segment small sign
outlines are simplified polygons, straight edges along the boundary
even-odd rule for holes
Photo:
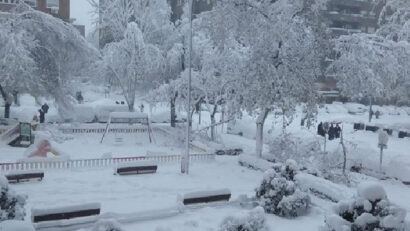
[[[22,141],[31,141],[31,124],[29,123],[20,123],[20,135],[22,139]]]

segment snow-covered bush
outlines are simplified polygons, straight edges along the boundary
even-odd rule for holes
[[[114,220],[110,219],[102,219],[95,223],[95,224],[93,227],[92,231],[123,231],[123,230],[118,222]]]
[[[310,204],[310,198],[308,194],[300,190],[298,186],[295,184],[294,179],[298,169],[296,162],[292,160],[288,160],[285,165],[275,164],[273,169],[266,171],[261,184],[256,190],[256,195],[261,201],[261,205],[267,213],[270,213],[285,217],[296,217],[306,213]]]
[[[26,202],[26,198],[24,196],[18,195],[12,190],[9,188],[8,184],[8,180],[2,175],[0,175],[0,194],[1,192],[0,199],[0,221],[9,220],[24,220],[25,212],[24,206]]]
[[[373,230],[388,231],[405,231],[405,221],[406,211],[390,203],[384,190],[383,187],[374,183],[366,183],[358,186],[358,194],[354,199],[339,202],[333,211],[336,212],[325,219],[325,226],[321,229],[324,231],[342,231],[346,230],[357,231],[369,231]]]
[[[258,207],[248,213],[246,216],[238,217],[231,217],[231,216],[224,219],[220,226],[219,231],[266,231],[270,230],[267,227],[265,219],[265,215],[264,211],[262,207]]]
[[[293,135],[289,133],[284,133],[273,139],[269,144],[269,151],[277,161],[282,162],[288,159],[293,159],[299,162],[307,163],[305,162],[313,156],[315,156],[321,152],[321,148],[320,143],[315,137],[311,136],[311,139],[305,139],[307,138],[302,139]]]

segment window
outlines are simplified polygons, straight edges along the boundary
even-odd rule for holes
[[[37,5],[37,4],[36,0],[25,0],[24,2],[30,6],[32,7],[36,7]]]
[[[57,8],[58,10],[59,6],[59,0],[47,0],[47,8]]]

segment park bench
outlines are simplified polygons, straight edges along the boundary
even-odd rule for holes
[[[376,126],[366,125],[365,129],[366,131],[370,131],[375,132],[379,130],[379,127]]]
[[[15,183],[26,182],[34,180],[41,181],[44,177],[44,172],[42,171],[15,171],[17,172],[13,172],[6,175],[6,177],[9,183]]]
[[[31,213],[32,221],[33,223],[46,222],[50,222],[64,220],[68,220],[77,218],[81,218],[94,216],[98,216],[100,213],[101,207],[99,203],[90,203],[88,204],[78,205],[74,206],[70,206],[57,208],[39,209],[32,209]]]
[[[243,150],[239,148],[235,149],[230,149],[222,150],[218,150],[214,153],[217,155],[228,155],[235,156],[239,155],[243,153]]]
[[[225,201],[229,201],[230,197],[231,197],[231,193],[229,189],[221,189],[223,190],[205,191],[201,191],[184,194],[181,198],[180,196],[179,200],[185,205],[195,204],[202,203],[208,203]]]
[[[122,175],[126,175],[145,174],[151,174],[156,173],[157,169],[157,164],[151,161],[141,161],[137,162],[120,164],[115,170],[115,174]]]
[[[364,130],[365,129],[365,125],[362,123],[354,123],[354,130]]]
[[[408,133],[403,131],[399,131],[398,136],[398,138],[404,138],[410,135],[409,133],[408,135]]]
[[[393,130],[391,129],[390,129],[384,128],[386,129],[382,129],[389,135],[392,135],[393,134]]]

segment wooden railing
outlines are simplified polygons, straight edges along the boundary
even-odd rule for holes
[[[22,170],[31,170],[54,169],[63,169],[86,168],[97,168],[112,167],[120,163],[132,162],[142,160],[148,160],[165,163],[166,162],[177,162],[181,160],[181,155],[165,155],[161,156],[147,156],[125,157],[114,158],[98,159],[81,159],[75,160],[53,161],[30,162],[14,163],[0,163],[0,171],[5,172],[9,171]],[[190,154],[190,161],[209,161],[215,159],[215,154]]]

